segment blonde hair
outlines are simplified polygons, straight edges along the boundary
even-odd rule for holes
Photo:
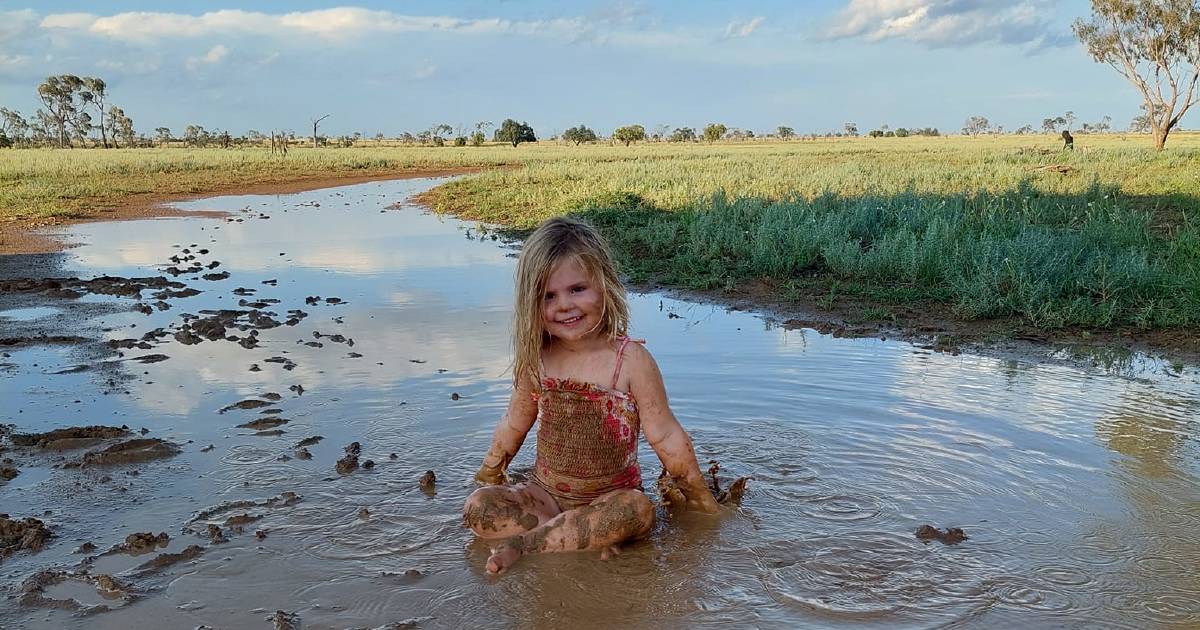
[[[530,379],[536,388],[538,383],[541,351],[551,339],[543,324],[543,296],[551,270],[559,262],[573,258],[580,263],[603,297],[603,310],[597,332],[613,341],[627,335],[629,314],[625,290],[619,279],[607,243],[593,226],[579,218],[565,216],[546,220],[526,240],[516,268],[513,333],[513,384],[520,386],[522,379]]]

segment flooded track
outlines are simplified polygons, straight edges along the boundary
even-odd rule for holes
[[[150,286],[127,298],[127,284],[72,285],[0,296],[0,359],[0,422],[20,434],[87,425],[128,426],[129,433],[91,443],[21,446],[10,439],[0,457],[17,475],[0,483],[0,514],[41,520],[53,535],[41,551],[20,550],[0,559],[0,628],[270,628],[277,609],[298,616],[305,628],[402,627],[837,627],[920,628],[1028,627],[1170,628],[1200,626],[1200,368],[1145,357],[1096,354],[1095,360],[1043,361],[939,353],[902,342],[831,337],[777,326],[753,314],[647,294],[630,296],[634,336],[646,338],[663,371],[675,413],[692,433],[702,462],[719,459],[724,477],[754,476],[742,506],[720,518],[662,516],[652,538],[605,562],[595,553],[527,558],[499,579],[485,575],[486,549],[460,527],[460,509],[508,395],[509,325],[515,250],[466,224],[396,203],[438,183],[424,179],[371,183],[283,196],[223,197],[181,204],[188,209],[227,210],[230,219],[167,219],[74,226],[69,234],[83,245],[47,260],[64,277],[164,278],[181,286]],[[126,464],[84,455],[126,440],[161,440],[180,449]],[[923,524],[962,528],[969,538],[955,545],[918,539]],[[335,469],[351,442],[359,442],[358,468]],[[525,470],[535,453],[532,434],[513,466]],[[661,468],[643,443],[642,464],[650,478]],[[126,538],[134,532],[167,533],[167,540]],[[437,472],[432,492],[418,482],[427,469]]]

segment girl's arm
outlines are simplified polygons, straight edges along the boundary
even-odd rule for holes
[[[507,410],[493,433],[491,445],[475,478],[478,482],[491,485],[502,484],[506,481],[506,470],[510,462],[522,445],[537,416],[537,404],[533,396],[533,392],[526,380],[522,378],[514,387]]]
[[[686,499],[686,509],[714,513],[718,512],[718,506],[700,470],[691,440],[670,409],[662,377],[657,365],[650,353],[638,344],[630,344],[627,349],[628,364],[630,371],[630,389],[637,401],[642,429],[650,445],[663,463],[664,467]]]

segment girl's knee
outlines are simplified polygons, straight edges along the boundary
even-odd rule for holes
[[[537,516],[522,507],[519,495],[510,488],[499,486],[489,486],[477,490],[470,495],[464,504],[463,513],[463,525],[482,537],[487,538],[506,537],[518,534],[533,528],[540,522]]]

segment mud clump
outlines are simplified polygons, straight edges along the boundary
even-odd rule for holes
[[[178,454],[181,450],[177,445],[158,438],[137,438],[124,441],[102,449],[86,453],[78,464],[84,466],[126,464],[170,457]]]
[[[41,520],[31,517],[20,520],[7,518],[7,515],[0,515],[0,559],[7,557],[19,551],[27,549],[33,552],[41,551],[53,535]]]
[[[14,479],[20,474],[18,469],[10,466],[0,466],[0,481],[8,481]]]
[[[944,531],[929,524],[925,524],[918,528],[915,533],[916,537],[920,540],[927,543],[933,540],[937,540],[947,545],[952,545],[957,544],[969,538],[961,528],[948,528]]]
[[[132,434],[127,426],[117,427],[94,425],[93,426],[64,428],[42,433],[20,434],[13,434],[9,437],[14,445],[53,450],[65,450],[93,445],[103,440],[124,437]]]
[[[200,555],[204,549],[198,545],[190,545],[182,551],[178,553],[162,553],[135,568],[131,577],[138,578],[154,573],[179,562],[193,559]]]
[[[251,429],[260,431],[277,427],[289,423],[288,419],[276,417],[267,417],[237,425],[237,428]]]
[[[436,481],[436,476],[433,470],[427,470],[422,476],[419,481],[419,484],[422,489],[426,491],[432,491],[435,489]]]
[[[346,455],[337,461],[335,468],[338,473],[344,475],[352,472],[359,467],[359,456],[361,453],[361,447],[360,443],[356,441],[344,447]]]
[[[715,460],[709,460],[710,466],[708,472],[710,476],[710,480],[709,487],[718,503],[724,505],[741,505],[742,500],[747,488],[748,482],[753,477],[741,477],[735,480],[730,486],[723,490],[720,487],[720,482],[718,478],[718,473],[720,469],[720,464]]]
[[[226,406],[217,411],[220,415],[228,411],[236,409],[245,410],[267,407],[271,405],[271,401],[252,399],[247,399]]]
[[[149,551],[159,547],[163,547],[167,545],[169,541],[169,535],[162,531],[156,535],[151,532],[141,532],[128,535],[125,540],[124,549],[134,553],[139,553]]]
[[[303,460],[312,460],[312,453],[306,448],[302,447],[295,450],[295,458]]]
[[[84,616],[111,610],[110,606],[102,604],[87,606],[74,599],[54,599],[46,596],[45,591],[52,586],[67,581],[81,582],[92,586],[106,598],[119,598],[127,602],[134,600],[139,595],[110,575],[91,575],[70,573],[61,569],[42,570],[32,575],[22,583],[19,592],[19,602],[26,606],[75,611]]]
[[[299,630],[300,626],[300,619],[298,615],[281,610],[277,610],[271,618],[272,623],[275,630]]]
[[[218,544],[226,542],[228,541],[219,525],[214,524],[208,524],[206,532],[210,540],[214,544]]]
[[[302,440],[296,444],[296,448],[301,448],[314,445],[318,443],[325,438],[322,436],[311,436]]]

